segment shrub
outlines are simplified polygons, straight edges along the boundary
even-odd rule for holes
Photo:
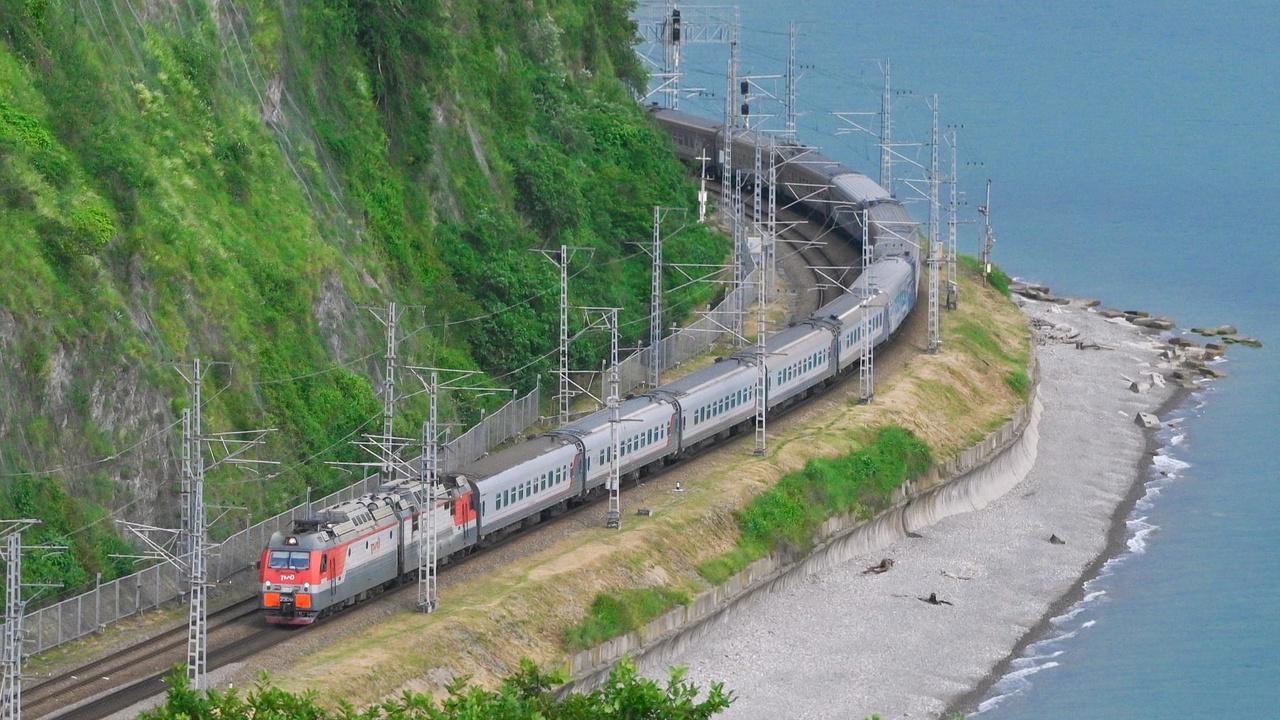
[[[617,592],[597,594],[591,605],[588,616],[581,622],[565,631],[564,645],[571,651],[583,650],[637,629],[675,606],[686,604],[691,600],[685,592],[659,587],[658,588],[626,589]]]

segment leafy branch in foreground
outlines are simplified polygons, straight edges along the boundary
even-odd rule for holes
[[[556,690],[565,682],[562,673],[541,671],[531,660],[523,660],[519,669],[495,690],[476,687],[464,677],[447,686],[447,696],[439,701],[428,694],[406,692],[401,696],[358,711],[347,703],[334,710],[322,706],[314,690],[296,694],[272,686],[265,673],[252,691],[243,696],[237,690],[200,692],[191,687],[181,666],[167,680],[169,688],[164,706],[140,715],[140,720],[198,720],[218,718],[268,718],[282,720],[705,720],[721,713],[734,701],[733,694],[724,690],[722,683],[712,683],[702,701],[700,687],[686,679],[684,668],[673,668],[665,685],[639,675],[633,661],[625,658],[613,669],[603,686],[587,694],[574,693],[558,699]]]

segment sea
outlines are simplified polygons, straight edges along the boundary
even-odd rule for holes
[[[1280,718],[1280,407],[1280,2],[1251,0],[883,2],[741,0],[741,71],[781,98],[782,82],[764,77],[785,72],[791,21],[798,23],[798,135],[875,178],[880,164],[875,140],[864,134],[838,132],[856,122],[876,128],[876,116],[832,114],[879,111],[883,61],[892,61],[894,141],[905,156],[927,166],[931,94],[938,93],[941,123],[956,128],[963,220],[974,220],[992,180],[991,216],[997,237],[994,260],[1012,275],[1048,285],[1057,293],[1102,299],[1108,306],[1169,315],[1183,328],[1230,323],[1265,343],[1262,349],[1233,347],[1221,367],[1230,377],[1208,384],[1173,412],[1142,501],[1127,522],[1127,542],[1087,585],[1085,599],[1056,619],[988,693],[977,716],[987,720],[1071,718]],[[684,88],[704,92],[681,100],[682,109],[720,117],[724,103],[726,47],[686,45]],[[981,226],[961,225],[961,252],[977,254]],[[763,96],[752,99],[753,116],[782,115],[779,105]],[[922,178],[921,168],[904,161],[894,166],[898,178]],[[927,205],[916,203],[912,214],[927,218]],[[897,195],[910,198],[911,188],[898,183]]]

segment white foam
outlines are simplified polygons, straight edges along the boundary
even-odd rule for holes
[[[1185,439],[1185,434],[1176,434],[1168,440],[1170,445],[1175,447],[1181,444]]]
[[[1159,470],[1170,473],[1191,467],[1189,463],[1167,455],[1161,454],[1155,454],[1152,459],[1153,466]]]

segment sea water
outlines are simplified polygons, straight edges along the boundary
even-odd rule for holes
[[[876,178],[879,165],[874,139],[833,133],[844,124],[832,112],[878,111],[882,79],[877,60],[892,59],[895,143],[928,141],[928,96],[939,93],[942,123],[958,127],[965,220],[974,218],[988,177],[994,181],[992,216],[998,237],[994,259],[1014,275],[1048,284],[1058,293],[1101,298],[1109,305],[1168,314],[1183,327],[1231,323],[1266,343],[1265,349],[1233,348],[1221,368],[1231,377],[1209,384],[1174,413],[1178,425],[1161,433],[1163,447],[1128,526],[1127,544],[1086,587],[1087,598],[1055,621],[988,696],[982,718],[1280,718],[1280,439],[1275,420],[1280,398],[1280,128],[1280,3],[1276,2],[889,2],[742,0],[742,74],[771,75],[785,70],[788,21],[800,23],[800,138]],[[687,47],[685,87],[703,87],[711,96],[681,101],[691,111],[720,116],[724,92],[724,48]],[[978,225],[962,226],[961,252],[977,254]],[[894,167],[900,178],[922,178],[922,169],[904,161]],[[901,152],[927,166],[927,149],[903,145]],[[780,113],[777,106],[757,98],[751,111],[757,115]],[[927,218],[926,205],[914,204],[913,215]],[[898,197],[911,197],[910,187],[896,184]]]

